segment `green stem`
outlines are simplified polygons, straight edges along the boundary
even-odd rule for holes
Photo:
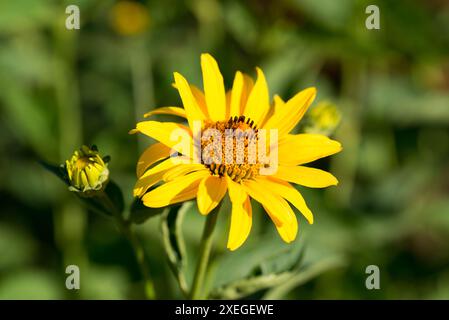
[[[144,249],[141,243],[138,239],[134,230],[129,223],[124,222],[122,225],[122,231],[125,235],[129,241],[132,247],[134,252],[142,275],[144,279],[144,288],[145,294],[147,299],[155,299],[155,293],[154,286],[149,274],[149,266],[146,258]]]
[[[213,241],[213,232],[215,227],[219,209],[221,208],[219,204],[213,211],[209,213],[206,219],[201,240],[199,255],[193,282],[190,294],[190,299],[198,299],[202,298],[201,293],[202,288],[203,290],[203,284],[208,264]]]
[[[147,299],[155,299],[155,293],[154,286],[149,273],[149,265],[146,258],[144,249],[142,245],[134,231],[130,222],[125,220],[122,215],[117,209],[109,197],[105,192],[101,192],[98,196],[106,207],[107,210],[110,210],[114,218],[116,224],[119,229],[122,233],[127,239],[130,243],[136,257],[137,262],[141,273],[144,280],[144,291]]]

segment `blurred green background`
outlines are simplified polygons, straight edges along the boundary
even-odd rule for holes
[[[140,153],[152,141],[127,134],[145,112],[157,106],[180,105],[180,99],[171,85],[173,72],[178,71],[201,87],[200,54],[209,51],[218,61],[227,86],[231,85],[235,70],[241,70],[254,75],[254,66],[261,66],[265,72],[272,96],[276,93],[287,99],[302,88],[315,85],[318,89],[317,101],[333,101],[339,108],[343,118],[333,137],[343,143],[344,152],[313,164],[334,173],[340,180],[339,186],[325,190],[300,188],[315,216],[315,225],[309,226],[301,217],[299,236],[294,244],[286,245],[281,241],[268,217],[257,207],[254,211],[254,227],[246,244],[234,253],[225,250],[229,216],[221,215],[216,233],[215,261],[208,281],[211,288],[268,268],[275,268],[280,260],[272,255],[276,252],[300,252],[302,256],[299,277],[280,297],[292,299],[449,299],[449,3],[445,0],[418,1],[312,0],[223,1],[203,0],[175,1],[140,1],[141,7],[117,5],[116,1],[2,0],[0,4],[0,173],[0,298],[115,299],[143,298],[140,273],[130,246],[109,220],[85,210],[65,186],[37,163],[38,158],[60,164],[82,144],[96,144],[102,153],[111,156],[110,171],[123,190],[129,204],[135,179],[135,164]],[[180,292],[167,267],[161,242],[159,218],[153,218],[138,227],[138,233],[145,246],[159,298],[181,298]],[[204,218],[192,210],[186,216],[184,230],[190,256],[188,278],[190,282]],[[75,264],[81,268],[81,290],[72,292],[65,288],[65,266]],[[66,30],[65,7],[76,3],[81,11],[81,30]],[[381,290],[366,290],[365,267],[372,264],[380,267]],[[381,30],[367,30],[365,9],[371,3],[380,7]],[[249,296],[253,298],[270,297],[272,293],[263,290]],[[269,258],[276,263],[261,263]]]

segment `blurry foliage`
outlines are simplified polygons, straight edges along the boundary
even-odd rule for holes
[[[449,6],[446,1],[328,0],[236,1],[199,0],[183,1],[140,1],[148,11],[150,25],[140,33],[128,36],[115,33],[111,15],[115,1],[0,0],[0,143],[2,150],[0,161],[0,298],[142,298],[135,289],[141,279],[130,248],[107,221],[84,211],[77,202],[69,200],[65,185],[44,172],[36,162],[38,158],[59,163],[82,143],[95,144],[114,158],[109,171],[125,192],[125,200],[130,202],[136,158],[151,141],[126,134],[144,112],[157,106],[180,104],[177,94],[171,86],[173,71],[178,71],[200,86],[199,57],[200,52],[211,52],[218,60],[227,85],[231,84],[236,69],[252,73],[256,64],[265,70],[271,93],[288,98],[303,87],[316,86],[318,90],[317,102],[326,100],[336,104],[341,111],[342,120],[334,135],[344,146],[343,152],[329,160],[321,160],[315,165],[331,170],[340,180],[339,187],[328,190],[302,190],[316,217],[314,226],[308,226],[301,217],[299,237],[293,245],[284,245],[258,206],[254,208],[254,227],[247,243],[234,253],[225,250],[229,217],[221,214],[216,232],[215,261],[208,282],[211,292],[226,289],[237,297],[342,298],[449,298],[449,160]],[[159,217],[154,217],[139,226],[140,235],[144,238],[156,286],[162,298],[182,297],[173,277],[166,268]],[[185,215],[183,228],[189,260],[194,262],[203,219],[192,205]],[[66,264],[76,264],[81,266],[81,291],[72,293],[64,288]],[[81,6],[81,31],[69,31],[64,28],[65,6],[70,3]],[[381,268],[381,291],[368,291],[365,287],[365,266],[375,264]],[[381,15],[381,31],[365,30],[365,7],[370,4],[379,5]],[[264,276],[268,270],[281,275],[280,287],[268,288]],[[249,275],[254,278],[245,289],[231,288],[234,282]],[[191,262],[186,271],[186,282],[190,283],[194,267]],[[295,269],[299,255],[302,263]],[[273,264],[262,263],[268,257]]]

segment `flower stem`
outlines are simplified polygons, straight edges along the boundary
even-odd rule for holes
[[[218,211],[221,209],[219,204],[213,211],[209,213],[206,219],[201,240],[198,260],[195,273],[193,282],[190,294],[190,299],[198,299],[202,298],[201,293],[202,288],[203,290],[203,284],[208,264],[213,241],[213,233],[218,215]]]
[[[147,299],[155,299],[155,293],[154,286],[149,273],[149,265],[146,258],[144,249],[142,245],[134,231],[130,222],[124,219],[120,211],[116,207],[109,197],[105,192],[101,192],[98,196],[102,201],[106,208],[113,216],[116,224],[121,233],[125,236],[130,243],[136,257],[137,263],[139,267],[141,273],[144,280],[144,289],[145,295]]]
[[[155,299],[155,292],[154,287],[149,274],[149,268],[145,254],[144,248],[141,243],[138,239],[134,231],[134,230],[130,224],[122,220],[122,231],[129,241],[132,247],[134,252],[142,275],[144,279],[144,291],[147,299]]]

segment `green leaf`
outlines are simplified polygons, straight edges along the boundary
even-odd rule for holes
[[[141,224],[148,220],[149,218],[162,214],[162,212],[166,209],[164,208],[153,208],[147,207],[143,204],[141,199],[136,197],[131,206],[129,220],[133,223],[137,224]]]
[[[124,200],[122,192],[120,188],[114,181],[110,180],[109,181],[106,186],[104,191],[107,196],[111,201],[115,208],[118,213],[122,213],[124,209]]]
[[[270,257],[262,262],[255,270],[259,270],[262,275],[274,274],[278,274],[284,272],[293,270],[299,268],[303,260],[305,253],[305,246],[303,241],[297,241],[284,250],[280,251],[279,254]]]
[[[265,254],[256,259],[252,259],[246,254],[242,256],[244,262],[240,262],[247,266],[245,274],[238,278],[226,282],[218,281],[217,286],[211,292],[211,298],[224,299],[239,299],[250,295],[258,291],[265,290],[279,285],[287,281],[296,274],[303,259],[304,253],[304,241],[297,241],[289,246],[283,246],[277,249],[269,250],[265,250]],[[260,245],[266,248],[263,238]],[[266,240],[273,240],[267,238]],[[224,268],[231,268],[229,266]],[[224,270],[222,267],[220,270]]]
[[[290,291],[312,279],[325,272],[339,267],[344,266],[345,263],[342,257],[333,257],[331,258],[325,259],[317,262],[309,266],[303,270],[298,271],[286,281],[280,283],[269,290],[265,294],[263,298],[268,300],[279,299],[283,299]]]
[[[210,298],[215,299],[239,299],[250,295],[258,291],[273,287],[289,281],[293,274],[292,272],[285,272],[278,274],[271,274],[258,276],[233,282],[229,284],[216,289],[211,292]]]
[[[323,273],[329,270],[344,266],[344,260],[340,257],[334,257],[319,261],[301,269],[297,266],[290,271],[286,271],[278,273],[265,274],[235,281],[215,289],[210,293],[210,298],[217,299],[240,299],[262,290],[267,290],[264,295],[264,299],[283,299],[290,291]]]
[[[43,166],[45,169],[54,174],[59,178],[66,184],[69,185],[69,182],[66,170],[64,165],[57,165],[51,164],[43,160],[38,160],[39,164]]]
[[[254,276],[265,275],[272,273],[279,273],[290,270],[296,267],[300,260],[303,249],[303,242],[299,239],[287,247],[283,242],[277,240],[277,235],[273,233],[260,238],[257,242],[252,242],[247,244],[243,247],[231,254],[226,254],[217,259],[217,268],[214,273],[216,276],[213,287],[217,288],[243,279],[247,279]],[[232,268],[233,272],[226,272]]]
[[[114,213],[110,210],[103,200],[97,197],[85,197],[81,196],[77,193],[76,192],[77,197],[88,209],[105,217],[109,217],[113,216]]]
[[[193,202],[187,202],[180,206],[173,206],[162,214],[161,227],[164,248],[168,257],[169,265],[179,284],[183,294],[187,295],[188,291],[187,285],[184,274],[184,269],[187,263],[185,244],[182,234],[182,224],[184,216]]]

